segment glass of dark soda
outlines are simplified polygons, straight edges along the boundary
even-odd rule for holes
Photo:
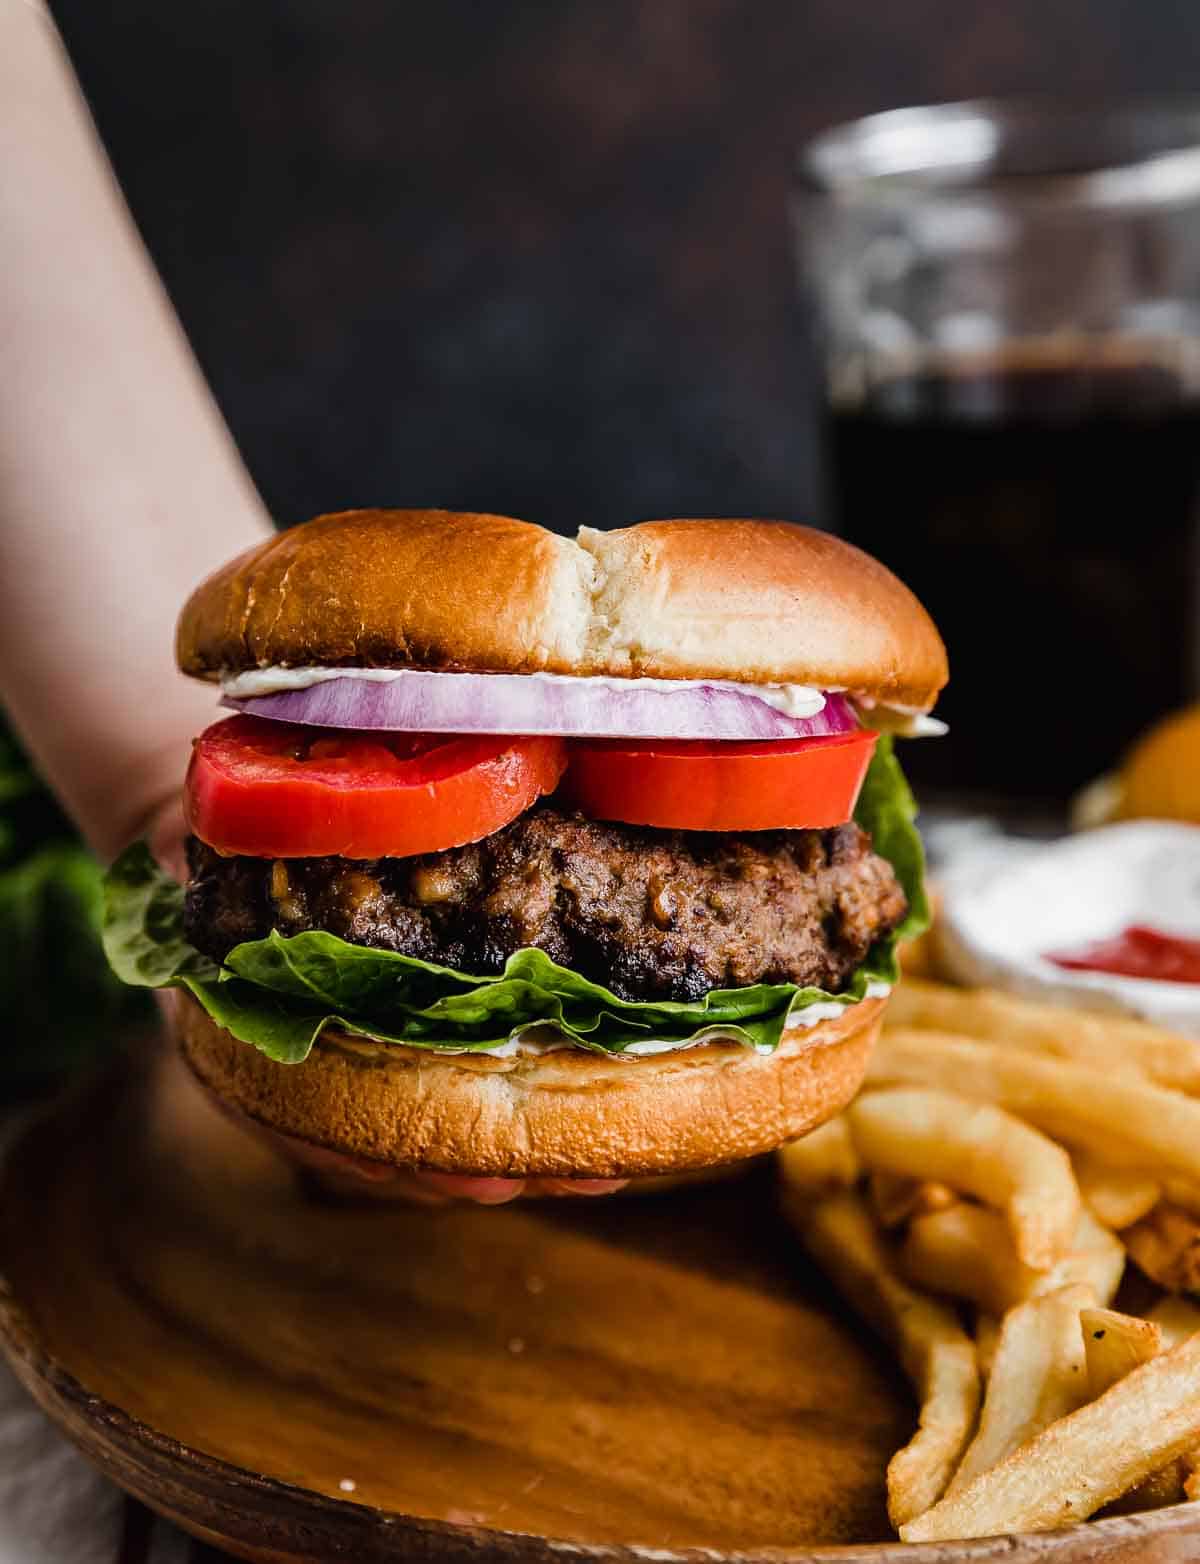
[[[1200,103],[1093,106],[980,102],[891,111],[825,133],[802,151],[794,217],[803,277],[819,319],[829,495],[836,529],[888,563],[923,598],[949,645],[952,681],[939,711],[952,726],[947,739],[910,747],[905,764],[926,785],[1056,803],[1109,767],[1149,720],[1196,694],[1200,672],[1197,505],[1200,488]]]

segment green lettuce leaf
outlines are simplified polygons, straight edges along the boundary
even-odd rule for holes
[[[113,970],[126,984],[157,989],[185,979],[219,980],[220,970],[217,964],[190,945],[183,932],[184,888],[160,868],[146,844],[142,841],[129,848],[112,866],[105,878],[102,928],[105,950]]]
[[[930,912],[924,880],[925,861],[922,840],[915,826],[918,811],[916,801],[895,755],[892,735],[882,734],[879,739],[861,791],[855,813],[856,820],[871,837],[874,850],[891,863],[908,900],[908,913],[889,941],[891,949],[890,981],[895,982],[900,974],[895,955],[896,943],[924,934],[930,924]]]
[[[0,710],[0,1103],[40,1090],[115,1046],[121,1037],[148,1024],[153,1012],[147,995],[122,986],[105,960],[100,943],[102,872],[8,730]]]
[[[915,804],[886,735],[879,740],[855,816],[894,867],[909,900],[909,912],[900,930],[876,945],[840,995],[779,983],[711,991],[697,1002],[629,1002],[533,949],[517,951],[499,975],[477,976],[387,951],[366,949],[319,930],[246,942],[232,949],[222,969],[194,949],[183,935],[183,890],[160,870],[143,843],[129,849],[113,867],[106,883],[105,946],[114,969],[128,983],[147,987],[181,986],[189,990],[218,1024],[280,1063],[302,1062],[325,1026],[381,1040],[440,1050],[471,1051],[494,1048],[532,1028],[551,1027],[580,1047],[617,1054],[646,1039],[680,1043],[718,1032],[768,1052],[777,1045],[789,1015],[814,1003],[853,1003],[865,996],[871,983],[896,981],[896,939],[917,934],[928,924],[921,843],[914,826]]]

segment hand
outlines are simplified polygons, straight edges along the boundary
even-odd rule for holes
[[[174,793],[157,807],[148,820],[144,834],[153,855],[163,869],[182,884],[186,884],[189,874],[186,853],[186,841],[188,829],[184,816],[182,793]]]
[[[602,1196],[622,1188],[628,1180],[608,1179],[539,1178],[524,1179],[484,1178],[422,1170],[407,1170],[329,1150],[255,1125],[256,1134],[287,1160],[315,1175],[321,1186],[332,1194],[357,1198],[406,1201],[429,1205],[445,1205],[459,1200],[487,1206],[504,1204],[521,1197]]]
[[[597,1196],[611,1193],[625,1186],[624,1179],[535,1178],[531,1179],[482,1178],[423,1170],[407,1170],[326,1149],[267,1129],[228,1108],[231,1115],[285,1159],[313,1174],[325,1189],[339,1195],[442,1205],[458,1200],[484,1205],[500,1205],[521,1197]],[[185,846],[187,833],[181,795],[174,795],[157,809],[149,821],[146,834],[152,852],[164,869],[183,884],[188,875]],[[159,995],[169,1022],[174,991],[164,991]]]

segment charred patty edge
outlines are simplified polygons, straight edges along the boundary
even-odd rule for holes
[[[840,992],[876,941],[891,933],[904,918],[908,904],[891,865],[872,850],[868,835],[854,822],[826,830],[723,833],[672,831],[597,822],[545,802],[480,842],[415,857],[372,860],[224,857],[192,836],[188,842],[189,876],[184,925],[191,943],[219,961],[244,941],[321,929],[353,944],[388,950],[483,977],[501,972],[509,955],[529,945],[628,1001],[697,1000],[710,990],[776,982]]]

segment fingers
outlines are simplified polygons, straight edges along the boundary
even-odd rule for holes
[[[526,1181],[522,1179],[480,1178],[421,1170],[409,1175],[420,1187],[447,1200],[461,1200],[488,1206],[505,1204],[515,1199],[526,1191]]]
[[[623,1188],[630,1181],[622,1179],[547,1178],[533,1181],[527,1186],[526,1193],[540,1195],[597,1197],[613,1193]]]
[[[572,1196],[595,1197],[612,1193],[624,1186],[626,1180],[556,1178],[524,1179],[483,1178],[419,1170],[409,1175],[397,1172],[397,1179],[409,1179],[418,1188],[447,1200],[457,1200],[488,1206],[506,1204],[520,1197],[551,1197]]]
[[[314,1177],[320,1186],[335,1195],[416,1202],[425,1205],[442,1205],[457,1201],[487,1206],[504,1205],[520,1197],[598,1197],[620,1190],[629,1180],[572,1178],[510,1179],[453,1174],[421,1169],[411,1170],[323,1147],[258,1124],[216,1096],[213,1103],[229,1118],[286,1160]]]
[[[400,1170],[386,1164],[335,1151],[261,1128],[259,1133],[274,1143],[291,1160],[319,1173],[330,1174],[366,1185],[385,1185],[396,1182],[402,1175]]]

